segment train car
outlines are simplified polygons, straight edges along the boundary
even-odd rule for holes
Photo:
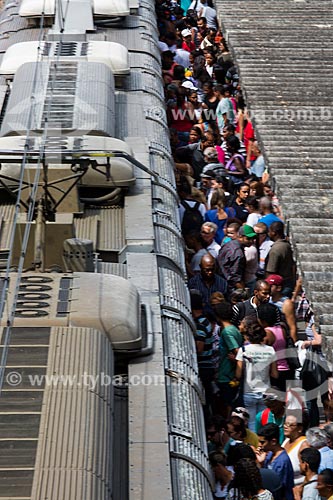
[[[0,470],[0,498],[34,500],[174,499],[211,500],[213,483],[208,461],[202,405],[204,394],[199,380],[188,294],[177,197],[165,114],[154,0],[39,1],[25,0],[19,3],[7,1],[0,16],[0,265],[1,321],[0,424],[1,463]]]

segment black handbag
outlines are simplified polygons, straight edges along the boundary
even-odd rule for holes
[[[298,351],[296,347],[295,346],[294,342],[290,335],[288,326],[283,324],[281,324],[282,327],[286,334],[286,349],[288,350],[286,358],[289,366],[290,371],[291,370],[296,370],[300,368],[301,366],[298,355]]]
[[[307,349],[305,361],[302,368],[300,373],[300,377],[302,381],[302,386],[304,390],[312,390],[318,387],[324,383],[328,378],[328,374],[329,372],[326,360],[324,360],[311,346]]]

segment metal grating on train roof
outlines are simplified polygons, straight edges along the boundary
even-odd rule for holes
[[[86,216],[98,216],[100,221],[99,223],[99,227],[97,243],[97,250],[102,251],[121,251],[125,245],[124,209],[120,207],[116,206],[112,207],[97,209],[90,209],[86,210]]]
[[[14,216],[15,209],[15,205],[2,205],[0,209],[0,215],[2,219],[1,225],[0,240],[0,251],[5,250],[9,250],[10,244],[10,238],[12,223]]]
[[[88,239],[93,241],[93,247],[95,251],[97,247],[98,230],[99,220],[99,215],[95,214],[85,214],[81,217],[75,217],[74,222],[76,237],[81,239]]]
[[[113,419],[111,405],[113,397],[112,383],[106,384],[102,379],[101,374],[112,377],[113,373],[113,358],[111,344],[104,334],[90,328],[55,328],[51,330],[49,359],[47,376],[59,377],[56,391],[53,384],[46,385],[45,390],[35,468],[35,473],[32,491],[32,498],[49,497],[51,490],[53,495],[69,500],[83,498],[92,498],[99,492],[98,498],[109,499],[112,486],[112,461],[109,454],[112,444]],[[53,444],[60,433],[65,437],[56,448]],[[75,449],[81,449],[80,453],[74,453]],[[72,354],[74,350],[76,354],[74,361]],[[79,481],[77,475],[81,476]]]
[[[159,62],[160,55],[154,38],[157,38],[155,33],[155,37],[147,33],[141,31],[141,40],[139,45],[138,42],[138,35],[136,30],[113,30],[107,32],[106,37],[106,41],[110,41],[119,43],[127,47],[129,51],[136,52],[147,53],[153,55]]]
[[[167,387],[167,395],[169,403],[169,425],[171,425],[171,432],[182,436],[189,439],[199,447],[205,450],[207,445],[205,427],[203,416],[201,410],[201,401],[197,392],[193,386],[187,382],[178,378],[171,377],[168,382]]]
[[[127,265],[125,264],[115,263],[103,262],[99,262],[98,265],[98,272],[105,274],[113,274],[124,278],[127,279]]]
[[[166,216],[158,214],[154,214],[154,222],[155,238],[156,252],[169,257],[173,262],[177,263],[180,269],[185,273],[185,264],[183,248],[183,240],[179,228]]]
[[[198,371],[197,360],[195,353],[195,344],[193,332],[195,327],[193,323],[192,328],[184,318],[176,313],[171,312],[163,309],[163,331],[167,332],[164,348],[166,355],[187,361],[193,366],[196,372]],[[181,330],[182,335],[178,334]]]
[[[160,185],[153,185],[153,205],[156,212],[160,213],[168,217],[177,224],[177,227],[180,228],[179,218],[178,203],[178,197],[174,189],[170,190],[164,187],[160,181]],[[156,172],[155,168],[152,169]]]
[[[179,436],[170,436],[170,447],[172,458],[172,465],[174,482],[173,483],[173,492],[175,500],[182,500],[185,498],[191,498],[191,500],[212,500],[213,496],[211,490],[210,483],[213,485],[212,478],[208,477],[206,471],[209,470],[208,459],[202,450],[189,441]]]
[[[239,70],[241,85],[248,104],[259,141],[263,149],[266,163],[269,167],[286,218],[289,222],[289,231],[303,278],[304,286],[318,320],[318,315],[330,309],[332,301],[330,289],[333,267],[330,252],[333,230],[333,201],[331,183],[333,172],[333,150],[331,140],[331,125],[333,113],[332,93],[333,63],[333,15],[332,2],[327,0],[319,2],[312,0],[297,2],[293,0],[282,0],[278,2],[270,0],[217,0],[216,4],[223,31]],[[333,316],[319,317],[321,324],[325,318],[325,335],[333,336]],[[325,293],[317,294],[314,283],[321,280],[321,290],[329,290]]]
[[[162,104],[164,101],[164,95],[160,87],[156,87],[156,77],[152,74],[147,72],[139,71],[134,71],[132,70],[129,76],[125,80],[122,86],[123,90],[131,91],[142,91],[153,94],[156,97],[160,99]]]
[[[166,139],[161,137],[160,128],[162,126],[166,133],[165,138],[169,134],[166,122],[166,115],[164,105],[158,97],[153,94],[134,91],[130,93],[118,92],[115,97],[116,103],[116,135],[118,138],[129,137],[138,137],[142,136],[149,137],[151,141],[165,143]],[[143,113],[147,120],[138,119]]]
[[[113,434],[114,438],[113,447],[113,478],[112,476],[113,492],[114,498],[125,499],[129,497],[128,486],[128,470],[129,466],[128,447],[128,396],[127,377],[123,377],[124,387],[120,385],[121,377],[119,374],[118,379],[119,385],[114,387],[114,430]]]
[[[129,57],[130,65],[133,70],[138,69],[144,72],[152,74],[162,82],[160,67],[160,63],[154,58],[150,54],[140,53],[129,53]]]
[[[39,36],[39,31],[35,29],[29,29],[25,29],[15,32],[8,34],[4,34],[0,36],[0,52],[4,52],[12,45],[20,42],[24,42],[29,41],[38,40]]]
[[[44,390],[44,384],[33,384],[34,376],[42,378],[46,371],[48,356],[48,347],[50,339],[50,328],[24,328],[14,327],[11,331],[3,386],[0,401],[0,457],[0,498],[16,498],[20,495],[25,498],[30,498],[35,464]],[[1,351],[2,351],[6,333],[5,329],[1,329]],[[10,378],[14,372],[17,379]],[[38,365],[38,374],[35,370]]]
[[[185,320],[190,316],[190,307],[189,292],[184,281],[183,275],[181,273],[172,262],[164,257],[160,256],[158,258],[159,274],[159,280],[161,299],[161,307],[180,314],[183,313]]]

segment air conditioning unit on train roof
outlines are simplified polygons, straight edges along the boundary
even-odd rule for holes
[[[13,327],[49,327],[53,326],[91,328],[104,333],[109,339],[114,349],[122,351],[139,350],[146,342],[147,331],[142,318],[143,310],[140,295],[135,285],[128,280],[119,276],[108,274],[76,272],[72,273],[41,273],[35,272],[25,273],[20,277],[14,272],[10,274],[5,310],[0,322],[0,327],[7,325],[8,313],[12,307],[13,302],[17,297]],[[3,285],[4,276],[0,275],[0,285]]]
[[[127,17],[130,13],[130,4],[129,0],[92,0],[92,7],[94,16],[113,17]],[[42,15],[50,17],[55,15],[55,0],[22,0],[19,12],[20,17],[33,18],[37,18],[42,17]]]
[[[66,136],[99,135],[109,137],[115,137],[115,85],[113,72],[105,64],[87,61],[83,58],[62,58],[61,60],[50,62],[46,60],[24,64],[18,68],[14,78],[4,118],[1,127],[0,136],[24,135],[28,129],[33,135],[43,135],[47,123],[47,131],[54,136]]]
[[[66,168],[70,171],[72,165],[82,157],[86,159],[89,165],[87,171],[80,181],[80,186],[85,187],[107,188],[114,187],[129,187],[135,183],[134,167],[129,158],[134,156],[132,149],[125,142],[118,139],[99,136],[60,137],[32,137],[27,140],[26,136],[13,136],[0,138],[0,175],[10,176],[11,180],[6,179],[1,182],[9,188],[16,187],[19,180],[21,169],[21,161],[27,144],[29,153],[29,161],[25,168],[27,179],[30,172],[35,169],[38,164],[39,152],[43,150],[45,154],[46,162],[49,168],[49,175],[55,180],[57,169],[61,177],[63,175]],[[125,157],[112,156],[116,151]],[[52,194],[57,198],[57,191]],[[93,163],[99,170],[92,167]]]
[[[46,42],[31,41],[14,44],[8,48],[1,62],[0,69],[0,74],[9,77],[13,77],[20,66],[29,62],[46,61],[79,60],[84,60],[90,62],[96,62],[106,64],[115,76],[123,76],[130,73],[129,58],[127,48],[119,43],[106,41],[72,42]]]

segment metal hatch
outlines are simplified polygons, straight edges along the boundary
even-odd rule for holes
[[[85,61],[60,62],[57,66],[46,62],[23,64],[17,71],[14,79],[6,113],[0,132],[1,136],[10,135],[24,135],[28,129],[40,134],[45,126],[45,120],[48,120],[48,131],[57,130],[61,135],[75,131],[76,135],[87,134],[103,135],[115,137],[114,78],[112,73],[106,65],[99,63],[90,63]],[[36,82],[34,77],[37,63],[39,77]],[[35,99],[31,100],[33,94]]]
[[[46,62],[49,58],[51,63],[53,58],[57,62],[71,58],[79,61],[81,59],[89,62],[102,63],[107,65],[116,76],[120,76],[129,74],[130,70],[128,54],[127,48],[118,43],[113,42],[97,41],[81,42],[77,41],[53,42],[46,42],[31,41],[27,42],[23,42],[12,45],[8,48],[1,61],[0,70],[0,75],[12,76],[16,73],[17,69],[25,63],[31,62],[35,62],[39,59]]]

